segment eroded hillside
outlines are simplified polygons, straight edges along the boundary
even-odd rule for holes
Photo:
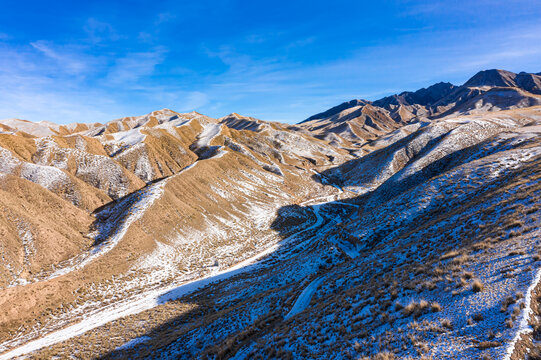
[[[100,124],[57,127],[45,123],[31,124],[8,120],[0,137],[2,190],[0,289],[0,359],[26,355],[35,358],[305,358],[345,358],[522,359],[535,353],[539,329],[538,296],[540,289],[541,105],[535,74],[492,71],[479,73],[461,87],[445,83],[369,103],[353,101],[298,125],[271,123],[233,113],[220,119],[165,110]]]

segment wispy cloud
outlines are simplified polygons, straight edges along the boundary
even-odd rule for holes
[[[155,67],[163,61],[167,53],[162,47],[146,52],[131,53],[119,58],[108,58],[89,55],[83,46],[58,46],[48,41],[35,41],[27,46],[16,46],[0,45],[0,118],[15,117],[37,121],[46,120],[62,123],[77,122],[104,122],[124,115],[148,112],[160,107],[198,108],[208,103],[207,95],[199,91],[189,91],[173,86],[157,86],[147,79],[154,74]]]
[[[143,78],[152,75],[157,65],[164,61],[167,50],[163,48],[158,48],[151,51],[126,54],[124,57],[117,59],[112,67],[111,67],[105,80],[109,84],[113,86],[125,86],[138,87],[142,85],[137,83]]]
[[[101,21],[95,18],[89,18],[83,28],[87,35],[88,35],[88,39],[91,43],[96,44],[106,41],[118,41],[121,37],[115,30],[112,25],[106,22]]]
[[[165,12],[163,13],[159,13],[155,18],[154,24],[156,25],[160,25],[164,23],[170,22],[177,18],[178,17],[174,14],[169,12]]]
[[[48,41],[40,40],[29,43],[30,45],[48,58],[54,60],[57,66],[55,70],[61,73],[65,72],[72,75],[84,75],[92,66],[93,58],[89,56],[85,56],[78,51],[79,49],[58,48]]]
[[[312,44],[316,41],[317,38],[315,36],[311,36],[309,37],[303,38],[293,41],[286,45],[286,48],[290,49],[293,48],[305,47],[306,46]]]

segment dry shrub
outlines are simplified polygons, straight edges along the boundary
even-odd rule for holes
[[[452,261],[452,263],[457,265],[461,265],[465,263],[470,260],[470,256],[465,254],[462,255],[458,257],[455,257]]]
[[[440,257],[440,260],[444,260],[456,257],[457,256],[461,254],[458,251],[454,250],[445,254]]]
[[[451,330],[453,329],[453,327],[452,323],[450,319],[449,319],[446,318],[441,320],[441,325],[445,328]]]
[[[480,349],[485,349],[494,347],[498,347],[502,345],[502,343],[498,341],[482,341],[477,344],[476,347]]]
[[[428,310],[429,304],[426,300],[421,300],[418,302],[412,300],[407,306],[402,309],[402,313],[407,316],[413,315],[415,319],[416,318],[423,314],[424,312]]]
[[[386,351],[376,354],[373,358],[375,360],[393,360],[395,359],[395,355],[393,353]]]
[[[491,244],[490,240],[486,241],[480,242],[474,244],[473,247],[473,248],[475,251],[484,250],[492,248],[492,244]]]
[[[479,292],[483,290],[484,288],[484,287],[483,283],[479,280],[478,281],[477,279],[473,281],[472,286],[472,290],[475,292]]]
[[[506,312],[508,309],[509,305],[516,303],[516,299],[513,296],[509,296],[503,301],[502,306],[500,311],[502,312]]]

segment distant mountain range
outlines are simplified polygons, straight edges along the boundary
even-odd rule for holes
[[[374,101],[356,99],[345,102],[321,113],[314,115],[299,123],[300,128],[308,130],[319,138],[329,140],[346,147],[353,143],[357,145],[362,145],[388,132],[415,121],[421,121],[459,114],[473,114],[477,112],[495,111],[539,105],[541,92],[541,75],[522,72],[518,74],[503,70],[482,70],[461,86],[441,82],[413,92],[406,91]]]

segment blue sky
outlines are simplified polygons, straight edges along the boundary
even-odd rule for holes
[[[373,100],[399,91],[419,89],[441,80],[461,84],[480,69],[501,68],[513,71],[541,72],[541,2],[533,0],[405,1],[280,1],[235,1],[231,0],[197,1],[2,1],[0,17],[0,118],[16,117],[34,121],[47,120],[59,123],[106,121],[123,116],[140,115],[163,107],[183,112],[195,110],[210,116],[219,117],[234,112],[274,121],[296,122],[344,101],[356,98]]]

